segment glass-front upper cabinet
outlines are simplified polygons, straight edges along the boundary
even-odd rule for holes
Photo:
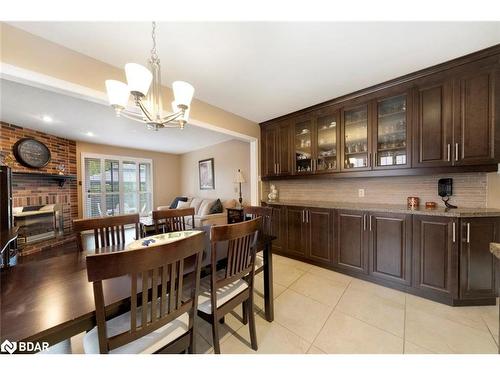
[[[328,112],[319,113],[316,117],[316,157],[314,163],[314,170],[317,172],[330,172],[336,170],[338,166],[337,151],[337,136],[340,126],[339,121],[339,116],[337,111],[334,112],[330,111]]]
[[[313,167],[312,164],[312,142],[313,138],[312,131],[312,122],[310,118],[304,118],[295,120],[294,131],[294,144],[295,166],[295,173],[301,173],[312,172]]]
[[[375,156],[375,167],[406,166],[408,162],[407,119],[407,99],[406,95],[401,95],[377,101],[376,129],[376,138],[374,148],[376,147]]]
[[[365,169],[370,167],[369,160],[369,151],[368,116],[368,105],[364,105],[355,108],[347,109],[344,112],[343,130],[344,144],[344,169]]]

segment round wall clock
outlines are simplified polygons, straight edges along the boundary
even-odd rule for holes
[[[50,151],[46,145],[33,138],[23,138],[14,144],[13,148],[13,152],[16,159],[19,163],[27,167],[32,168],[41,168],[47,165],[51,159],[51,155]]]

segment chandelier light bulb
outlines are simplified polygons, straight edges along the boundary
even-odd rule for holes
[[[125,108],[128,102],[130,93],[128,88],[126,84],[122,82],[115,80],[106,80],[105,83],[109,104],[114,108],[119,110]]]
[[[180,104],[181,106],[190,107],[191,102],[194,94],[194,87],[188,83],[183,81],[175,81],[172,85],[175,101],[179,107]]]
[[[127,80],[128,88],[131,94],[137,98],[146,96],[149,90],[152,80],[152,73],[145,67],[139,64],[133,63],[127,63],[125,66],[125,71]]]

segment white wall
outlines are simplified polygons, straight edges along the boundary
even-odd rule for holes
[[[237,140],[231,140],[188,153],[182,154],[180,158],[181,162],[180,174],[181,176],[181,194],[189,196],[194,196],[225,200],[233,198],[238,199],[238,185],[233,182],[235,173],[240,169],[244,176],[247,183],[242,184],[242,188],[243,202],[250,202],[250,143]],[[199,190],[198,161],[214,157],[215,177],[215,190]]]

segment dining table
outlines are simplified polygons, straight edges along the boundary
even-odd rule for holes
[[[87,280],[86,259],[91,254],[124,251],[133,251],[139,247],[150,246],[151,242],[145,245],[150,236],[130,243],[80,251],[73,251],[49,257],[20,262],[12,267],[1,270],[0,275],[0,343],[6,340],[38,343],[47,342],[52,345],[70,338],[82,332],[91,330],[96,324],[96,317],[92,284]],[[117,278],[105,280],[103,284],[107,316],[111,318],[128,311],[130,304],[130,282],[127,275]],[[256,251],[263,251],[264,265],[264,290],[265,318],[270,322],[274,320],[273,301],[272,242],[276,237],[259,232],[256,247]],[[210,231],[205,229],[206,242],[207,246],[204,252],[204,265],[210,264]],[[184,237],[178,232],[172,232],[171,236],[175,236],[180,240]]]

